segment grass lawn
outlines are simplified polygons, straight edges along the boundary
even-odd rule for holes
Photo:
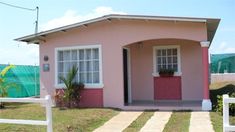
[[[117,110],[110,109],[96,108],[90,109],[92,108],[86,109],[74,109],[60,110],[57,108],[53,108],[53,130],[56,132],[87,132],[91,131],[105,123],[108,120],[115,115],[119,113]],[[23,119],[45,120],[45,108],[37,104],[19,104],[15,105],[10,105],[5,109],[0,109],[0,118],[6,118],[11,119],[9,118],[22,119]],[[43,126],[19,125],[5,124],[0,124],[0,131],[3,132],[11,132],[15,131],[24,132],[45,132],[47,127]]]
[[[221,114],[217,112],[210,112],[211,121],[214,129],[215,131],[216,132],[222,132],[223,128],[223,118]],[[235,125],[235,116],[230,116],[230,121],[229,121],[231,125]]]
[[[222,123],[223,122],[222,117],[218,112],[210,112],[210,116],[213,127],[215,131],[216,132],[222,132],[223,128]]]
[[[190,122],[191,112],[189,111],[174,111],[171,116],[167,124],[166,124],[164,129],[163,132],[188,132],[189,130],[189,126]]]
[[[140,131],[140,130],[151,117],[152,115],[153,117],[154,112],[152,111],[146,111],[144,112],[134,121],[123,131],[126,132],[135,132]]]

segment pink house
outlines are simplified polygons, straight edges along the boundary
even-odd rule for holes
[[[145,108],[151,108],[165,105],[174,108],[175,104],[185,104],[193,105],[194,102],[200,102],[200,109],[205,110],[211,110],[211,102],[209,97],[208,80],[208,49],[212,41],[219,23],[220,19],[204,18],[176,17],[150,16],[128,15],[109,15],[74,24],[18,38],[15,40],[31,43],[39,44],[40,48],[41,86],[41,96],[48,94],[54,95],[55,91],[65,87],[57,77],[65,75],[72,66],[76,65],[79,69],[76,81],[85,83],[85,89],[82,93],[81,105],[85,107],[114,107],[123,109],[144,107]],[[162,69],[172,69],[175,71],[174,76],[168,77],[160,77],[158,72]]]

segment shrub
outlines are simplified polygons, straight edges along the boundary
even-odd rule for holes
[[[63,89],[61,90],[56,91],[55,95],[54,96],[55,103],[57,107],[64,107],[65,105],[63,99],[64,94],[64,90]]]
[[[173,76],[175,71],[174,69],[160,69],[159,74],[159,75],[163,77],[163,76],[167,76],[165,77],[169,76]]]
[[[218,95],[217,98],[217,103],[218,103],[216,107],[214,108],[216,108],[216,112],[219,112],[222,116],[223,112],[223,97],[220,95]],[[231,104],[229,104],[229,114],[231,115],[235,115],[235,104],[233,103]],[[228,96],[234,98],[235,98],[235,93],[233,93]]]
[[[64,107],[65,106],[70,108],[71,107],[78,107],[79,105],[80,100],[81,96],[80,95],[81,91],[84,87],[84,84],[82,83],[78,83],[75,81],[74,80],[77,74],[78,68],[75,66],[73,66],[72,69],[70,69],[66,77],[60,76],[60,78],[63,82],[65,85],[66,89],[64,89],[57,91],[55,95],[55,99],[56,105],[60,107]]]
[[[223,110],[223,103],[222,96],[221,95],[217,95],[217,105],[215,107],[216,112],[218,112],[222,114]]]
[[[81,95],[81,90],[83,90],[85,85],[84,84],[80,82],[81,83],[75,83],[77,82],[73,83],[73,91],[71,97],[72,95],[72,99],[73,103],[76,103],[74,105],[78,107],[79,106],[80,98],[81,100],[81,96],[80,93]]]

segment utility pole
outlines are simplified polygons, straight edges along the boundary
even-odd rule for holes
[[[38,25],[39,11],[39,7],[37,5],[36,10],[37,14],[35,24],[35,34],[39,33],[38,32]]]

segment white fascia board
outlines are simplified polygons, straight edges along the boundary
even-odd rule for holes
[[[146,20],[156,20],[171,21],[178,21],[193,22],[207,22],[207,19],[198,18],[192,19],[194,18],[185,18],[181,17],[183,18],[171,17],[173,18],[169,17],[159,17],[155,16],[157,17],[151,16],[130,16],[126,15],[122,16],[118,15],[113,15],[115,16],[110,16],[111,20],[112,18],[121,19],[131,19]]]

